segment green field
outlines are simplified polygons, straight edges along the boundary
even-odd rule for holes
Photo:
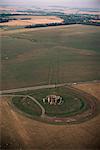
[[[72,26],[67,26],[47,28],[35,30],[27,32],[16,33],[4,36],[2,36],[1,43],[2,41],[1,51],[1,56],[2,70],[1,79],[2,89],[18,88],[31,86],[55,83],[72,82],[84,81],[99,80],[100,78],[100,68],[99,70],[100,62],[100,46],[99,42],[100,36],[100,28],[95,26],[77,25],[70,25]]]

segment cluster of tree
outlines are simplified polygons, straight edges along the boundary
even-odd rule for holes
[[[31,18],[21,18],[18,20],[31,20]]]
[[[55,26],[62,25],[62,23],[49,23],[47,24],[36,24],[25,26],[25,28],[33,28],[42,27]]]
[[[18,20],[15,18],[11,18],[9,17],[14,15],[10,14],[0,14],[0,23],[8,22],[12,20]]]
[[[8,22],[12,20],[31,20],[31,18],[22,18],[18,19],[16,18],[12,18],[9,16],[14,16],[14,14],[0,14],[0,23]]]
[[[96,22],[91,21],[87,22],[83,23],[83,24],[88,25],[100,26],[100,22]]]
[[[25,28],[35,28],[44,27],[55,26],[59,26],[64,25],[75,24],[73,23],[67,23],[61,22],[63,23],[54,23],[42,24],[36,24],[25,26]]]
[[[12,20],[18,20],[15,18],[11,18],[13,19],[9,18],[0,18],[0,23],[8,22]]]
[[[9,19],[4,18],[0,18],[0,23],[9,22]]]
[[[11,16],[23,16],[23,14],[16,14],[18,13],[13,14],[15,13],[12,14],[8,13],[3,13],[1,14],[0,15],[0,19],[2,17],[3,18],[7,18]],[[24,15],[28,15],[26,14],[24,14]]]
[[[85,15],[77,14],[73,14],[71,15],[64,15],[60,16],[64,21],[65,24],[70,24],[71,23],[76,24],[80,24],[93,25],[100,26],[100,22],[95,22],[97,21],[93,22],[92,20],[97,20],[98,16],[96,15],[87,15],[89,14]]]

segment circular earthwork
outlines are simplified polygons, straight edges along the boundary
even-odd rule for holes
[[[68,86],[64,87],[65,86],[56,88],[45,89],[41,89],[28,92],[27,93],[26,95],[22,96],[21,97],[16,95],[17,96],[13,97],[12,102],[15,107],[26,115],[34,119],[48,123],[53,124],[67,124],[80,123],[88,120],[94,117],[97,113],[97,102],[96,98],[87,93],[84,92],[74,88]],[[51,105],[47,102],[43,103],[43,98],[51,94],[56,94],[54,93],[61,95],[63,99],[63,103],[60,105]]]

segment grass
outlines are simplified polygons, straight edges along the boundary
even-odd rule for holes
[[[41,114],[41,110],[36,103],[29,99],[30,98],[25,98],[25,99],[21,97],[14,97],[12,100],[13,104],[19,109],[27,114],[31,115],[32,116],[40,116]]]
[[[11,35],[3,36],[2,41],[1,53],[2,71],[1,79],[2,89],[18,88],[21,87],[39,85],[48,84],[49,77],[51,79],[50,83],[75,82],[81,81],[100,80],[100,68],[99,70],[100,62],[100,46],[99,42],[100,36],[100,31],[99,27],[79,25],[75,25],[71,26],[51,28],[48,28],[36,30],[30,32],[16,33]],[[5,58],[8,57],[8,59]]]
[[[81,97],[78,93],[74,92],[73,91],[69,89],[64,87],[60,87],[60,88],[53,89],[49,89],[35,90],[32,94],[32,90],[30,95],[34,97],[36,98],[34,99],[37,99],[45,109],[46,110],[46,114],[49,116],[63,117],[68,116],[74,115],[83,111],[87,109],[87,106],[85,101],[84,98]],[[63,101],[62,105],[49,105],[48,103],[44,104],[42,100],[48,95],[53,94],[55,94],[56,92],[57,94],[62,96],[63,97]],[[76,97],[77,99],[77,100],[75,99]]]
[[[87,103],[86,102],[84,98],[78,93],[73,91],[68,88],[62,87],[58,87],[60,88],[44,89],[32,91],[30,91],[26,93],[27,94],[34,97],[45,109],[47,115],[51,117],[61,117],[72,116],[82,112],[88,109]],[[12,100],[13,104],[22,111],[32,116],[36,116],[36,117],[40,116],[41,112],[41,108],[38,107],[31,99],[27,98],[18,97],[14,97]],[[50,105],[47,103],[44,104],[42,100],[48,95],[52,94],[56,94],[55,93],[62,96],[63,98],[63,103],[60,105]],[[19,93],[21,94],[25,94],[25,93]]]

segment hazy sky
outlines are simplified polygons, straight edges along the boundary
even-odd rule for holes
[[[36,5],[38,6],[43,5],[63,5],[67,7],[88,7],[88,8],[92,7],[96,8],[100,8],[100,0],[0,0],[0,4],[10,4],[8,5],[13,4],[23,5],[21,4]]]

